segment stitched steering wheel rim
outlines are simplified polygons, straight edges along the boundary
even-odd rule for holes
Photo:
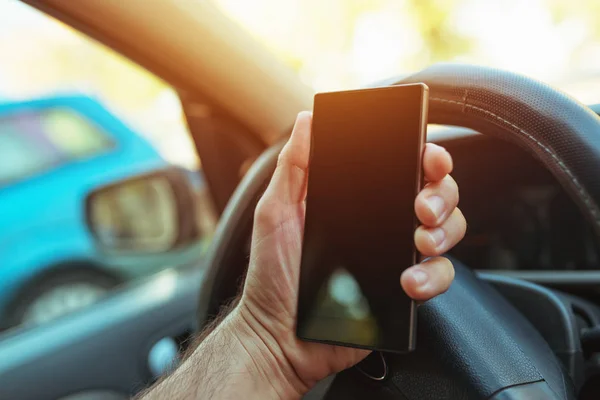
[[[589,108],[568,95],[557,90],[546,84],[524,76],[491,68],[457,64],[437,64],[408,77],[387,80],[393,84],[424,82],[430,87],[429,123],[466,127],[516,144],[527,151],[547,167],[579,207],[585,218],[591,222],[596,234],[600,239],[600,179],[596,179],[596,171],[600,170],[600,117]]]

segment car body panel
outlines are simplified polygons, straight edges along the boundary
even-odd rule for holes
[[[52,109],[66,109],[82,116],[89,122],[97,126],[113,143],[110,147],[90,156],[66,161],[12,182],[5,183],[0,189],[0,278],[3,287],[0,293],[0,310],[8,305],[32,279],[55,269],[62,268],[96,267],[119,280],[126,280],[150,274],[166,267],[197,262],[203,244],[198,243],[158,255],[150,254],[116,254],[108,253],[97,247],[86,221],[85,199],[95,189],[140,175],[161,170],[171,166],[146,139],[128,127],[95,100],[81,96],[65,96],[0,104],[0,117]],[[196,190],[202,186],[201,178],[191,179],[197,173],[190,171],[187,178]]]

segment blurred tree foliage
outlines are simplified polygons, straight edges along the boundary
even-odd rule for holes
[[[584,22],[584,25],[591,28],[589,33],[588,40],[600,39],[600,25],[597,20],[600,16],[600,0],[576,0],[572,1],[566,0],[545,0],[547,3],[555,23],[558,24],[562,23],[571,18]]]
[[[427,60],[424,60],[426,64],[450,59],[456,55],[463,54],[469,51],[473,43],[472,38],[462,35],[451,22],[453,14],[465,0],[409,0],[410,8],[417,23],[420,35],[424,43],[423,50],[427,55]]]
[[[453,16],[466,0],[256,0],[249,2],[242,0],[213,0],[220,8],[278,56],[286,64],[294,68],[307,83],[318,89],[327,89],[356,86],[392,75],[410,71],[441,60],[446,60],[470,51],[473,39],[467,37],[453,25]]]
[[[423,44],[420,62],[426,64],[448,59],[452,57],[469,51],[473,40],[461,34],[451,22],[453,14],[465,0],[406,0],[400,10],[395,10],[395,6],[404,3],[400,1],[380,0],[336,0],[336,11],[338,24],[334,24],[339,36],[343,38],[343,48],[349,52],[353,44],[353,34],[358,21],[361,17],[370,12],[374,12],[387,8],[391,12],[395,11],[399,13],[408,12],[414,21]],[[320,38],[326,38],[332,34],[331,24],[323,23],[318,25],[320,30],[316,35]],[[316,4],[309,8],[311,16],[314,19],[314,11],[323,3],[319,0],[311,0]]]

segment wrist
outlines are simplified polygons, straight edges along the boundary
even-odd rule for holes
[[[278,364],[271,351],[247,323],[237,307],[209,334],[175,372],[143,395],[144,400],[170,398],[174,399],[203,398],[225,399],[236,398],[275,400],[300,398],[301,394],[290,385],[284,372],[286,368]]]
[[[300,399],[309,389],[298,377],[280,345],[270,332],[263,326],[259,322],[245,305],[239,304],[221,324],[223,334],[228,336],[237,346],[241,363],[250,376],[258,382],[256,383],[265,389],[269,389],[275,396],[269,398],[288,399]]]

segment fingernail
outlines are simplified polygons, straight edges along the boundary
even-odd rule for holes
[[[439,219],[444,209],[444,201],[441,197],[437,196],[431,196],[426,199],[427,208],[428,207],[429,208],[431,213],[435,216],[436,219]]]
[[[416,269],[412,271],[412,276],[417,285],[420,286],[424,285],[427,281],[428,280],[428,276],[426,272],[421,269]]]
[[[445,230],[439,227],[434,229],[427,231],[430,237],[436,248],[441,245],[444,241],[446,236]]]

